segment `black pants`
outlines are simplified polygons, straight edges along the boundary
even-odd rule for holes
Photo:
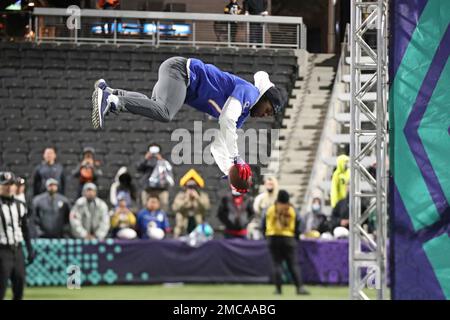
[[[284,261],[287,263],[288,269],[290,273],[297,288],[301,287],[303,285],[303,281],[300,268],[297,262],[297,258],[296,251],[297,245],[296,241],[293,237],[277,236],[268,237],[268,243],[270,252],[273,260],[274,266],[274,279],[277,291],[281,292],[282,280],[282,272],[283,274],[282,264]]]
[[[23,296],[25,281],[25,265],[23,252],[21,246],[16,247],[12,247],[0,246],[0,300],[4,300],[8,284],[8,280],[11,280],[12,285],[13,299],[16,300],[21,300]]]

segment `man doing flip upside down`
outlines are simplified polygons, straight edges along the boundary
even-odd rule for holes
[[[105,124],[105,117],[109,112],[116,113],[126,111],[144,116],[162,122],[171,122],[184,103],[219,120],[220,129],[211,146],[211,152],[217,164],[222,172],[227,176],[231,167],[236,164],[239,171],[239,177],[246,181],[252,174],[250,167],[239,157],[237,142],[238,136],[236,130],[241,127],[248,117],[265,117],[280,113],[284,105],[284,99],[279,89],[271,82],[267,73],[261,70],[254,74],[254,85],[247,81],[235,75],[222,71],[215,66],[194,58],[170,57],[159,66],[158,79],[153,89],[151,98],[142,93],[110,88],[103,79],[97,80],[92,97],[92,121],[94,128],[103,128]]]

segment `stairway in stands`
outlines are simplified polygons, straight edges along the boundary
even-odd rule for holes
[[[280,134],[279,155],[280,163],[278,175],[279,184],[292,195],[292,203],[297,207],[301,207],[308,183],[316,154],[317,147],[323,127],[336,70],[336,57],[332,54],[310,54],[307,59],[308,63],[304,77],[296,82],[290,101],[283,120]]]

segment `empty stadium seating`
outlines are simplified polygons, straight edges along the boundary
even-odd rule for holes
[[[217,122],[185,105],[171,123],[160,123],[130,114],[109,117],[105,131],[94,131],[90,121],[91,96],[94,81],[99,78],[106,78],[112,86],[151,94],[151,89],[157,79],[157,71],[161,62],[171,56],[178,55],[198,58],[252,81],[253,73],[259,70],[265,70],[271,74],[273,82],[291,92],[296,76],[297,60],[293,50],[264,50],[223,48],[159,47],[68,45],[21,43],[0,43],[0,169],[9,169],[22,176],[29,177],[34,166],[39,163],[43,148],[48,145],[57,145],[59,160],[65,165],[67,176],[80,159],[80,152],[84,146],[93,146],[103,167],[104,175],[99,181],[100,195],[106,197],[114,176],[120,166],[127,165],[136,178],[140,177],[135,170],[135,163],[142,158],[149,143],[154,141],[163,145],[163,155],[170,160],[171,149],[178,141],[171,141],[171,132],[178,127],[193,131],[193,120],[204,120],[204,128],[217,126]],[[175,165],[175,174],[177,179],[193,166],[206,178],[206,189],[209,193],[214,207],[211,212],[214,217],[220,192],[226,188],[226,182],[219,179],[221,175],[216,165],[183,165]],[[246,127],[268,128],[274,125],[273,119],[258,121],[252,119],[247,122]],[[74,199],[77,185],[75,180],[69,179],[67,195]]]

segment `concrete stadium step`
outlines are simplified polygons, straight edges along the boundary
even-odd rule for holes
[[[297,205],[300,205],[306,191],[311,172],[315,159],[316,150],[320,137],[328,108],[331,91],[335,76],[335,55],[331,54],[310,54],[308,60],[308,65],[303,79],[296,81],[292,96],[289,102],[292,103],[292,108],[286,110],[286,117],[283,119],[280,134],[281,139],[278,144],[280,151],[276,156],[280,164],[280,168],[278,175],[280,185],[291,193],[293,202]]]

